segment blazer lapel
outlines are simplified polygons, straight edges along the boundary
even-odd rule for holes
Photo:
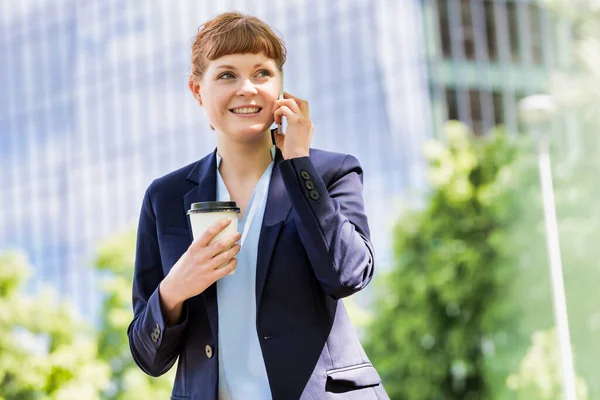
[[[184,195],[184,205],[186,213],[191,208],[191,204],[195,202],[214,201],[216,200],[216,149],[212,153],[200,160],[188,175],[186,180],[199,184]],[[192,232],[190,220],[188,216],[187,221],[190,232]]]
[[[261,231],[259,239],[256,272],[256,300],[257,312],[259,307],[273,251],[277,239],[291,208],[291,204],[288,197],[284,184],[282,180],[279,164],[284,160],[280,151],[277,147],[274,163],[263,220]]]
[[[195,202],[216,201],[216,148],[213,152],[199,161],[187,177],[187,180],[199,184],[185,194],[183,199],[184,203],[184,208],[186,212],[191,208],[191,204]],[[218,324],[216,282],[202,293],[203,298],[209,320],[215,338],[218,333]],[[188,215],[187,219],[190,235],[192,231],[190,219]]]

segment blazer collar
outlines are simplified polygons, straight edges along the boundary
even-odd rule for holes
[[[183,196],[184,209],[186,213],[191,208],[191,204],[197,202],[216,201],[216,148],[213,152],[197,162],[187,177],[188,180],[198,184]],[[213,336],[217,338],[218,330],[217,299],[216,294],[216,284],[213,284],[200,295],[204,300],[204,304],[210,323]],[[186,216],[191,239],[192,228],[189,216]]]
[[[285,221],[288,216],[291,209],[291,204],[281,176],[281,172],[279,167],[283,159],[281,151],[277,147],[274,163],[263,220],[262,226],[259,238],[256,273],[256,303],[258,312],[265,283],[268,276],[268,273],[274,248]]]
[[[205,179],[210,179],[212,174],[216,180],[216,162],[217,149],[215,148],[212,152],[197,162],[192,169],[186,178],[188,180],[195,183],[199,184]]]

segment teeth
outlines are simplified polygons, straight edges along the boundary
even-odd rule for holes
[[[232,110],[233,113],[240,114],[249,114],[256,113],[260,111],[260,108],[256,107],[251,107],[253,108],[240,108]]]

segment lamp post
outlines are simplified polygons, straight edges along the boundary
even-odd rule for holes
[[[551,128],[556,111],[556,105],[552,96],[546,95],[534,95],[525,98],[519,102],[519,113],[521,119],[535,137],[538,143],[539,170],[542,193],[548,252],[550,264],[552,292],[555,322],[557,327],[561,365],[563,396],[565,400],[576,400],[576,393],[575,376],[569,330],[567,309],[560,249],[559,237],[551,169],[548,132]]]

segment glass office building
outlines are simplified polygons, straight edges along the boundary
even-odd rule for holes
[[[390,227],[399,196],[409,187],[423,187],[423,161],[420,154],[423,140],[432,135],[430,96],[420,0],[369,1],[365,0],[327,2],[314,0],[192,1],[151,0],[142,2],[118,0],[31,0],[0,3],[0,156],[0,250],[15,248],[26,251],[37,274],[31,288],[51,285],[78,305],[83,314],[94,319],[100,302],[96,294],[100,277],[92,269],[97,244],[103,239],[136,225],[143,193],[152,180],[200,158],[214,149],[215,139],[202,110],[187,89],[191,43],[200,24],[222,11],[234,9],[260,16],[281,33],[288,47],[288,60],[285,66],[285,90],[309,100],[315,129],[313,147],[354,154],[364,166],[365,199],[380,268],[390,265]]]
[[[539,0],[428,0],[422,3],[427,46],[428,74],[431,90],[432,106],[436,132],[444,121],[455,119],[466,122],[478,136],[485,133],[494,126],[502,124],[511,132],[519,131],[517,102],[528,95],[548,92],[550,71],[558,69],[565,70],[571,67],[571,25],[544,8]]]

